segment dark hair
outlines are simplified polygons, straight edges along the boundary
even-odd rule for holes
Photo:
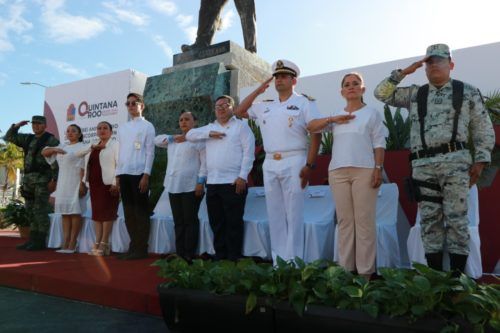
[[[139,102],[143,104],[144,104],[144,99],[142,95],[140,94],[132,92],[127,95],[127,99],[131,97],[135,97],[137,102]]]
[[[361,82],[361,87],[364,87],[364,80],[361,74],[357,72],[350,72],[346,74],[345,74],[342,79],[341,84],[341,88],[343,88],[343,83],[344,85],[345,79],[349,76],[354,76],[360,80]],[[363,96],[361,96],[361,102],[364,103]]]
[[[196,115],[191,111],[187,110],[184,110],[180,112],[179,117],[183,114],[186,113],[190,113],[192,116],[194,121],[197,121],[198,119]]]
[[[111,131],[112,131],[112,127],[111,123],[110,123],[106,121],[102,121],[98,123],[97,126],[99,126],[99,124],[103,124],[101,123],[107,124],[110,130]]]
[[[73,127],[77,129],[79,134],[80,134],[78,141],[81,142],[83,142],[83,135],[81,129],[78,125],[74,124],[71,124],[67,127]]]
[[[233,106],[235,105],[235,101],[234,100],[231,96],[227,95],[222,95],[218,97],[217,97],[215,102],[216,102],[221,99],[226,99],[228,100],[230,105]]]

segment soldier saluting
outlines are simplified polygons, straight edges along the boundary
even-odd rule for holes
[[[41,154],[43,148],[49,146],[51,147],[59,145],[59,141],[51,134],[46,131],[46,118],[43,116],[33,116],[31,121],[32,125],[33,134],[22,134],[18,133],[19,128],[26,125],[30,122],[25,120],[11,126],[4,138],[5,141],[10,142],[22,148],[24,152],[24,171],[23,182],[21,188],[21,193],[25,200],[25,206],[31,222],[30,227],[30,235],[29,240],[25,243],[17,246],[18,249],[33,251],[45,249],[47,232],[49,228],[49,220],[50,206],[48,202],[50,192],[48,184],[55,185],[54,181],[58,171],[57,169],[52,169]]]
[[[377,99],[392,106],[408,108],[411,125],[410,142],[413,185],[418,187],[417,194],[421,216],[422,237],[428,265],[435,269],[442,270],[443,248],[445,244],[450,254],[450,267],[455,276],[464,271],[469,251],[469,237],[467,211],[467,194],[470,186],[476,183],[484,167],[491,159],[491,151],[494,145],[494,133],[490,118],[484,106],[479,90],[472,85],[450,78],[450,71],[454,68],[449,47],[444,44],[436,44],[428,47],[424,58],[403,69],[394,71],[376,87],[374,94]],[[424,65],[429,83],[423,86],[397,87],[404,77],[413,73]],[[467,145],[469,134],[474,144],[474,156],[472,156]]]

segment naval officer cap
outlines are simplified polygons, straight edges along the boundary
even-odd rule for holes
[[[300,70],[298,66],[289,60],[283,59],[273,62],[272,69],[273,74],[272,75],[274,76],[278,74],[290,74],[295,77],[298,77],[300,74]]]
[[[34,123],[46,124],[46,118],[43,116],[39,115],[35,115],[34,117],[33,115],[31,122]]]
[[[438,57],[447,58],[451,57],[451,53],[448,45],[444,44],[435,44],[429,46],[426,51],[426,58],[434,57]]]

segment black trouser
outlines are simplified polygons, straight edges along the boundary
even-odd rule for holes
[[[243,221],[244,210],[247,193],[239,194],[235,193],[235,185],[229,184],[207,184],[207,196],[206,200],[210,224],[214,235],[214,246],[216,259],[223,259],[236,260],[242,256],[244,226]]]
[[[143,175],[119,175],[120,183],[120,190],[124,211],[126,227],[130,237],[129,253],[134,253],[147,254],[150,225],[149,194],[148,191],[141,193],[139,189],[139,183]]]
[[[199,225],[198,212],[203,196],[196,197],[194,190],[193,192],[177,193],[169,193],[169,198],[174,221],[175,231],[175,235],[176,253],[182,257],[193,257],[196,253],[198,244],[199,230]]]

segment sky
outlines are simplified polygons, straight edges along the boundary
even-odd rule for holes
[[[38,85],[21,85],[20,82],[34,82],[46,86],[52,86],[132,68],[149,76],[160,74],[163,68],[172,66],[172,55],[180,52],[180,45],[195,41],[200,0],[0,0],[0,135],[4,134],[11,124],[43,112],[44,88]],[[258,32],[257,41],[258,55],[270,63],[280,58],[290,59],[299,65],[303,76],[307,76],[422,55],[428,45],[443,42],[456,49],[500,41],[500,27],[498,20],[500,0],[457,1],[451,0],[255,0]],[[224,8],[222,16],[223,28],[215,34],[214,43],[231,40],[243,46],[241,26],[234,3],[230,0]]]

